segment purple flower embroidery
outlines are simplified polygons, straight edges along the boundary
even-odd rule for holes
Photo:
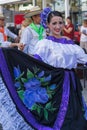
[[[15,67],[14,68],[14,74],[15,78],[18,78],[20,76],[21,72],[19,66],[17,67],[19,68]]]
[[[40,78],[44,76],[44,71],[43,71],[39,73],[38,76]]]
[[[21,84],[20,82],[15,82],[15,86],[16,88],[20,88]]]
[[[24,87],[27,89],[30,89],[34,91],[34,89],[35,91],[37,87],[41,86],[41,85],[40,81],[35,78],[31,78],[33,79],[29,79],[28,82],[24,83]]]
[[[48,119],[48,109],[47,104],[50,104],[50,109],[51,107],[50,111],[56,110],[53,107],[51,102],[49,102],[49,99],[51,99],[55,92],[53,91],[56,89],[56,85],[55,84],[51,85],[50,86],[51,77],[52,79],[51,75],[45,76],[45,72],[43,71],[39,72],[41,71],[37,68],[33,68],[34,72],[31,72],[28,68],[26,74],[23,72],[21,74],[21,71],[19,67],[18,65],[18,67],[14,67],[14,72],[15,82],[14,84],[15,86],[19,96],[22,100],[26,107],[32,111],[33,111],[33,110],[37,112],[39,116],[43,111],[44,117],[47,121]],[[43,105],[44,103],[44,107]]]
[[[46,89],[41,87],[36,87],[35,91],[34,89],[34,92],[32,88],[30,88],[24,92],[24,101],[23,101],[27,108],[28,107],[30,109],[32,109],[33,105],[35,105],[35,103],[40,103],[45,104],[48,100],[49,97],[48,96]]]

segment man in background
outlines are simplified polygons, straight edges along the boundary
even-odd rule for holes
[[[35,46],[38,41],[46,37],[46,33],[43,27],[42,26],[41,24],[40,26],[41,17],[40,19],[40,14],[42,10],[38,7],[37,6],[33,8],[32,11],[31,11],[25,15],[25,18],[31,18],[32,19],[32,23],[27,27],[26,28],[23,32],[21,36],[20,43],[23,43],[24,46],[24,50],[23,50],[25,53],[33,55],[33,51]]]
[[[23,49],[23,45],[19,43],[18,42],[18,36],[10,31],[9,29],[5,27],[5,18],[3,14],[0,14],[0,46],[3,47],[13,47],[18,46],[16,47],[20,48],[21,51]],[[12,42],[8,40],[8,37],[10,37],[14,39],[16,43],[12,43]]]

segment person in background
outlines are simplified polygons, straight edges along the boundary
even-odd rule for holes
[[[77,27],[74,32],[74,42],[78,45],[80,45],[80,34],[81,36],[80,31],[80,25],[78,23]]]
[[[26,19],[22,21],[21,25],[21,29],[19,31],[19,36],[21,39],[22,32],[23,34],[24,29],[32,23],[32,19],[30,18],[26,18]]]
[[[31,18],[32,19],[32,23],[27,27],[26,28],[23,32],[20,40],[20,43],[23,43],[24,47],[23,53],[24,52],[28,54],[33,54],[33,51],[35,46],[38,41],[46,37],[46,33],[44,28],[43,27],[40,23],[41,20],[40,15],[40,14],[42,10],[38,7],[37,6],[33,8],[31,12],[30,10],[30,12],[25,14],[25,18]]]
[[[80,37],[80,45],[85,51],[87,54],[87,20],[86,16],[83,20],[83,23],[80,29],[81,36]]]
[[[63,84],[58,86],[58,89],[55,89],[55,93],[51,99],[58,110],[58,111],[53,112],[56,114],[53,116],[52,117],[50,112],[49,111],[48,116],[50,113],[51,118],[48,119],[49,123],[50,121],[51,123],[47,124],[48,129],[46,130],[50,130],[48,126],[50,126],[49,124],[50,124],[57,118],[56,122],[54,124],[51,128],[61,130],[87,130],[87,118],[86,111],[87,113],[87,108],[85,109],[83,104],[82,95],[81,90],[82,92],[80,81],[75,73],[75,70],[78,64],[79,63],[87,65],[87,55],[82,48],[74,43],[74,41],[67,37],[61,35],[61,32],[64,26],[63,23],[63,18],[61,13],[57,11],[50,11],[47,15],[47,9],[44,9],[42,13],[44,18],[45,16],[47,20],[47,25],[51,32],[51,36],[49,36],[45,39],[39,40],[35,47],[34,53],[34,57],[40,61],[45,63],[53,67],[54,67],[55,72],[60,73],[60,70],[63,74],[63,78],[62,83]],[[56,94],[58,97],[55,98]],[[62,76],[59,76],[59,80],[60,78]],[[57,70],[58,68],[59,70],[59,71]],[[55,116],[54,120],[53,118]],[[65,91],[65,96],[64,94]],[[64,102],[63,100],[64,97]]]
[[[72,24],[71,17],[69,15],[66,19],[66,23],[67,23],[63,29],[63,35],[68,37],[73,40],[74,38],[74,25]]]
[[[20,50],[24,49],[23,48],[23,44],[19,43],[18,42],[18,36],[11,32],[8,28],[4,27],[5,25],[4,20],[5,22],[5,18],[3,14],[0,14],[0,47],[14,47],[16,46],[21,49]],[[8,36],[14,39],[16,43],[12,43],[9,41],[8,40]]]

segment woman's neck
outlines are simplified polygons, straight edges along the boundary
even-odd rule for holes
[[[50,35],[56,38],[61,38],[63,36],[59,35]]]

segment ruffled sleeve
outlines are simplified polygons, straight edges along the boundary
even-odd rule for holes
[[[76,45],[75,44],[74,50],[75,48],[77,58],[77,62],[81,64],[86,64],[87,62],[87,54],[85,52],[80,46]]]

